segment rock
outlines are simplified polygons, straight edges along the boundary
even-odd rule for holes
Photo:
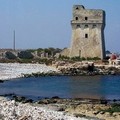
[[[104,111],[100,111],[102,112],[98,112],[103,115],[104,114],[106,113]]]
[[[31,99],[26,99],[22,102],[25,103],[32,103],[34,101]]]
[[[57,96],[53,96],[52,99],[61,99]]]
[[[97,115],[98,113],[99,115],[99,111],[94,111],[93,114]]]
[[[41,107],[37,105],[37,106],[32,105],[27,103],[27,104],[20,103],[18,102],[13,101],[15,100],[9,101],[6,99],[0,98],[0,119],[3,120],[79,120],[79,118],[77,118],[69,114],[64,114],[66,113],[56,111],[49,109],[47,108],[49,107]]]
[[[3,83],[5,81],[1,80],[0,79],[0,83]]]
[[[107,105],[108,101],[106,100],[100,100],[100,104],[104,104]]]
[[[41,100],[36,103],[40,104],[49,104],[49,101],[46,99],[42,100]]]
[[[4,117],[1,113],[0,116],[0,120],[4,120]]]
[[[74,116],[79,117],[86,117],[86,115],[80,114],[74,114]]]
[[[14,95],[13,98],[16,102],[22,102],[26,101],[26,98],[22,96],[18,96]]]
[[[65,111],[65,108],[62,107],[57,110],[59,111]]]
[[[22,117],[17,120],[28,120],[28,117],[26,116],[22,116]]]

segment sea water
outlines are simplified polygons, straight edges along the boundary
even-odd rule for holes
[[[120,77],[119,75],[115,76],[108,75],[104,76],[50,76],[42,77],[34,78],[36,77],[26,78],[21,78],[15,79],[8,81],[3,82],[5,83],[0,83],[0,95],[10,94],[14,94],[27,97],[34,99],[36,99],[48,97],[58,96],[61,98],[83,98],[106,99],[112,99],[110,100],[116,99],[120,99]]]

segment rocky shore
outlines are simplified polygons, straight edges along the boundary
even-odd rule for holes
[[[58,97],[49,98],[38,100],[37,102],[33,102],[33,100],[24,98],[25,97],[14,96],[11,101],[3,97],[0,97],[0,120],[120,120],[120,101],[118,100],[111,101],[107,100],[79,99],[61,99]],[[88,63],[89,62],[78,62],[74,63],[58,62],[60,63],[56,63],[51,66],[47,66],[43,64],[29,64],[9,63],[0,63],[0,79],[1,85],[4,80],[9,80],[14,78],[25,77],[36,77],[42,76],[63,75],[113,75],[120,75],[120,67],[118,64],[117,66],[101,64],[96,64],[92,62]]]
[[[28,74],[23,74],[24,77],[32,77],[47,76],[64,76],[62,75],[69,76],[87,76],[91,75],[89,76],[100,75],[120,75],[120,65],[108,65],[108,64],[106,65],[102,63],[103,64],[98,64],[91,62],[79,62],[71,63],[67,62],[69,63],[62,61],[59,62],[57,62],[52,65],[54,67],[58,70],[54,71],[42,72],[40,72]]]
[[[32,105],[28,103],[22,104],[24,103],[17,102],[14,100],[7,100],[6,98],[0,97],[0,120],[89,120],[86,118],[75,117],[72,115],[64,113],[66,112],[62,112],[58,111],[60,112],[53,110],[47,108],[49,107],[41,106],[40,106],[33,104]]]
[[[59,62],[54,63],[54,66],[57,67],[58,70],[61,71],[61,74],[68,75],[116,75],[120,74],[120,65],[111,65],[103,63],[89,62],[88,61],[78,62],[70,63],[68,62],[61,61]]]
[[[0,63],[0,82],[4,82],[1,80],[8,80],[16,78],[25,77],[31,77],[48,76],[62,76],[60,75],[76,76],[97,75],[120,75],[120,65],[114,66],[112,65],[96,64],[92,62],[81,62],[69,63],[62,61],[58,62],[56,62],[51,66],[47,66],[44,64],[28,64],[10,63]]]
[[[75,116],[79,118],[85,118],[89,120],[119,120],[120,116],[120,105],[119,103],[120,101],[114,101],[99,99],[79,99],[81,98],[73,99],[60,99],[60,98],[56,96],[56,97],[51,98],[47,99],[48,98],[40,100],[33,104],[35,106],[41,105],[42,106],[46,107],[48,109],[53,109],[57,111],[62,111],[66,113],[66,114],[70,114]]]
[[[39,101],[34,101],[28,100],[24,97],[18,96],[14,96],[14,98],[10,100],[7,99],[3,97],[0,97],[0,120],[119,120],[120,116],[120,101],[114,101],[95,99],[79,99],[81,98],[73,99],[62,99],[56,96],[52,98],[48,98],[37,100]]]

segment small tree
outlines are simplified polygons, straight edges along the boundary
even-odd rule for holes
[[[5,57],[8,59],[16,59],[17,58],[14,53],[13,53],[9,51],[8,51],[5,53]]]
[[[18,57],[22,59],[32,59],[34,57],[30,51],[20,51],[22,52],[18,53]]]

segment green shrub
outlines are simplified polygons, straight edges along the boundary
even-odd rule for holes
[[[31,53],[30,51],[20,51],[22,52],[18,53],[18,57],[22,59],[32,59],[34,57]]]
[[[41,64],[45,63],[47,65],[51,65],[53,60],[54,59],[49,59],[45,58],[43,59],[39,59],[39,63],[43,63]]]
[[[9,51],[5,53],[5,57],[8,59],[16,59],[17,57],[11,52]]]
[[[81,58],[77,56],[76,57],[72,57],[71,60],[76,61],[81,61]]]
[[[100,60],[100,58],[98,57],[92,57],[94,58],[90,57],[87,57],[87,60]]]
[[[114,104],[111,106],[112,107],[105,110],[101,110],[101,111],[106,112],[108,112],[112,114],[112,113],[116,112],[120,112],[120,104]]]
[[[60,55],[59,58],[61,60],[69,60],[70,58],[66,56]]]

